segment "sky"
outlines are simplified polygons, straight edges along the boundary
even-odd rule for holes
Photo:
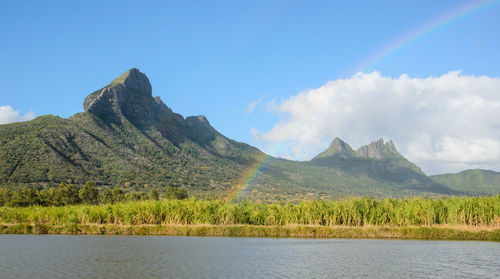
[[[0,124],[27,120],[46,114],[68,117],[81,111],[84,98],[130,68],[137,67],[148,76],[152,84],[154,96],[160,96],[167,105],[184,116],[205,115],[213,126],[227,137],[253,145],[274,156],[307,161],[326,148],[336,136],[356,148],[380,138],[393,140],[399,151],[429,174],[456,172],[470,168],[482,168],[500,171],[500,29],[500,1],[441,1],[39,1],[1,1],[0,6],[0,84]]]

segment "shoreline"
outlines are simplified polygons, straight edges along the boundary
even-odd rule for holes
[[[85,235],[152,235],[175,236],[209,236],[232,237],[266,237],[317,238],[378,239],[421,240],[476,240],[500,242],[500,227],[451,225],[441,226],[408,226],[404,227],[384,226],[324,226],[302,225],[269,226],[249,225],[161,225],[125,225],[103,224],[68,224],[64,225],[50,224],[28,224],[24,223],[8,224],[0,224],[0,234],[62,234]]]

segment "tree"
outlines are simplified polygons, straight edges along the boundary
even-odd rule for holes
[[[43,189],[39,191],[38,192],[38,196],[40,204],[40,205],[45,206],[53,205],[54,204],[52,199],[51,192],[48,190]]]
[[[121,202],[125,200],[125,194],[123,190],[120,187],[116,186],[115,186],[112,191],[113,197],[113,201],[116,202]]]
[[[167,187],[166,191],[165,192],[165,198],[170,199],[184,199],[188,198],[188,194],[186,190],[181,188],[171,187]]]
[[[79,189],[76,185],[70,184],[66,184],[65,182],[61,182],[58,186],[57,192],[54,193],[53,202],[56,206],[59,202],[60,203],[64,205],[71,205],[80,203],[81,199],[79,196]]]
[[[100,201],[103,205],[104,204],[114,203],[113,194],[113,193],[110,188],[106,188],[99,196]]]
[[[10,201],[9,205],[16,206],[29,206],[37,204],[39,204],[39,201],[37,191],[32,188],[24,188],[22,189],[17,191],[13,193],[11,203]]]
[[[153,189],[150,194],[150,199],[155,200],[159,200],[159,194],[157,190],[155,189]]]
[[[79,196],[82,202],[88,204],[97,204],[98,202],[98,190],[94,181],[87,181],[83,187],[79,192]]]
[[[0,206],[3,206],[7,204],[11,201],[12,197],[12,191],[8,190],[9,189],[0,188]]]

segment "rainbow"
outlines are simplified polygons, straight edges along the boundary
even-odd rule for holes
[[[254,158],[252,162],[245,170],[240,177],[237,182],[232,188],[227,198],[227,200],[232,202],[237,201],[237,197],[238,198],[253,185],[259,176],[260,171],[270,160],[273,157],[265,153],[261,152]]]
[[[496,4],[500,3],[500,0],[485,0],[481,1],[471,1],[446,12],[434,19],[429,21],[415,29],[391,41],[372,55],[357,67],[356,72],[366,72],[373,71],[377,65],[386,60],[398,52],[416,43],[425,37],[442,29],[458,22],[464,19],[494,6]]]
[[[381,62],[389,58],[397,52],[414,44],[423,38],[437,31],[442,29],[470,16],[492,7],[496,4],[500,3],[500,0],[489,0],[485,1],[472,1],[449,11],[443,14],[435,19],[430,21],[392,41],[369,57],[366,61],[360,64],[357,68],[357,72],[362,71],[371,71]],[[270,161],[272,157],[263,152],[255,157],[252,163],[247,167],[238,180],[232,187],[227,199],[231,201],[235,201],[246,192],[254,185],[262,170]],[[280,143],[276,143],[273,149],[277,149]]]

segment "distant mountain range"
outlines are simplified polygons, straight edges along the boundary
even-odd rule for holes
[[[0,125],[0,185],[15,188],[27,186],[43,187],[62,182],[83,184],[86,180],[94,180],[102,187],[118,185],[128,189],[141,190],[160,189],[167,186],[183,187],[195,195],[205,197],[219,197],[234,196],[262,201],[293,200],[308,198],[334,198],[356,195],[366,195],[378,197],[418,195],[431,196],[472,194],[500,194],[500,174],[491,171],[475,170],[454,174],[427,176],[414,164],[398,153],[392,141],[379,140],[355,150],[338,138],[334,139],[329,148],[308,162],[300,162],[274,158],[249,145],[229,139],[213,128],[204,116],[184,117],[174,112],[157,97],[152,97],[152,88],[146,75],[133,67],[108,85],[86,97],[83,104],[84,112],[78,113],[66,119],[51,115],[41,116],[31,121]],[[250,180],[242,178],[250,169],[253,174]]]
[[[495,171],[478,169],[470,169],[472,170],[467,170],[454,174],[443,174],[430,176],[433,180],[452,189],[474,195],[493,195],[500,194],[500,173]]]

